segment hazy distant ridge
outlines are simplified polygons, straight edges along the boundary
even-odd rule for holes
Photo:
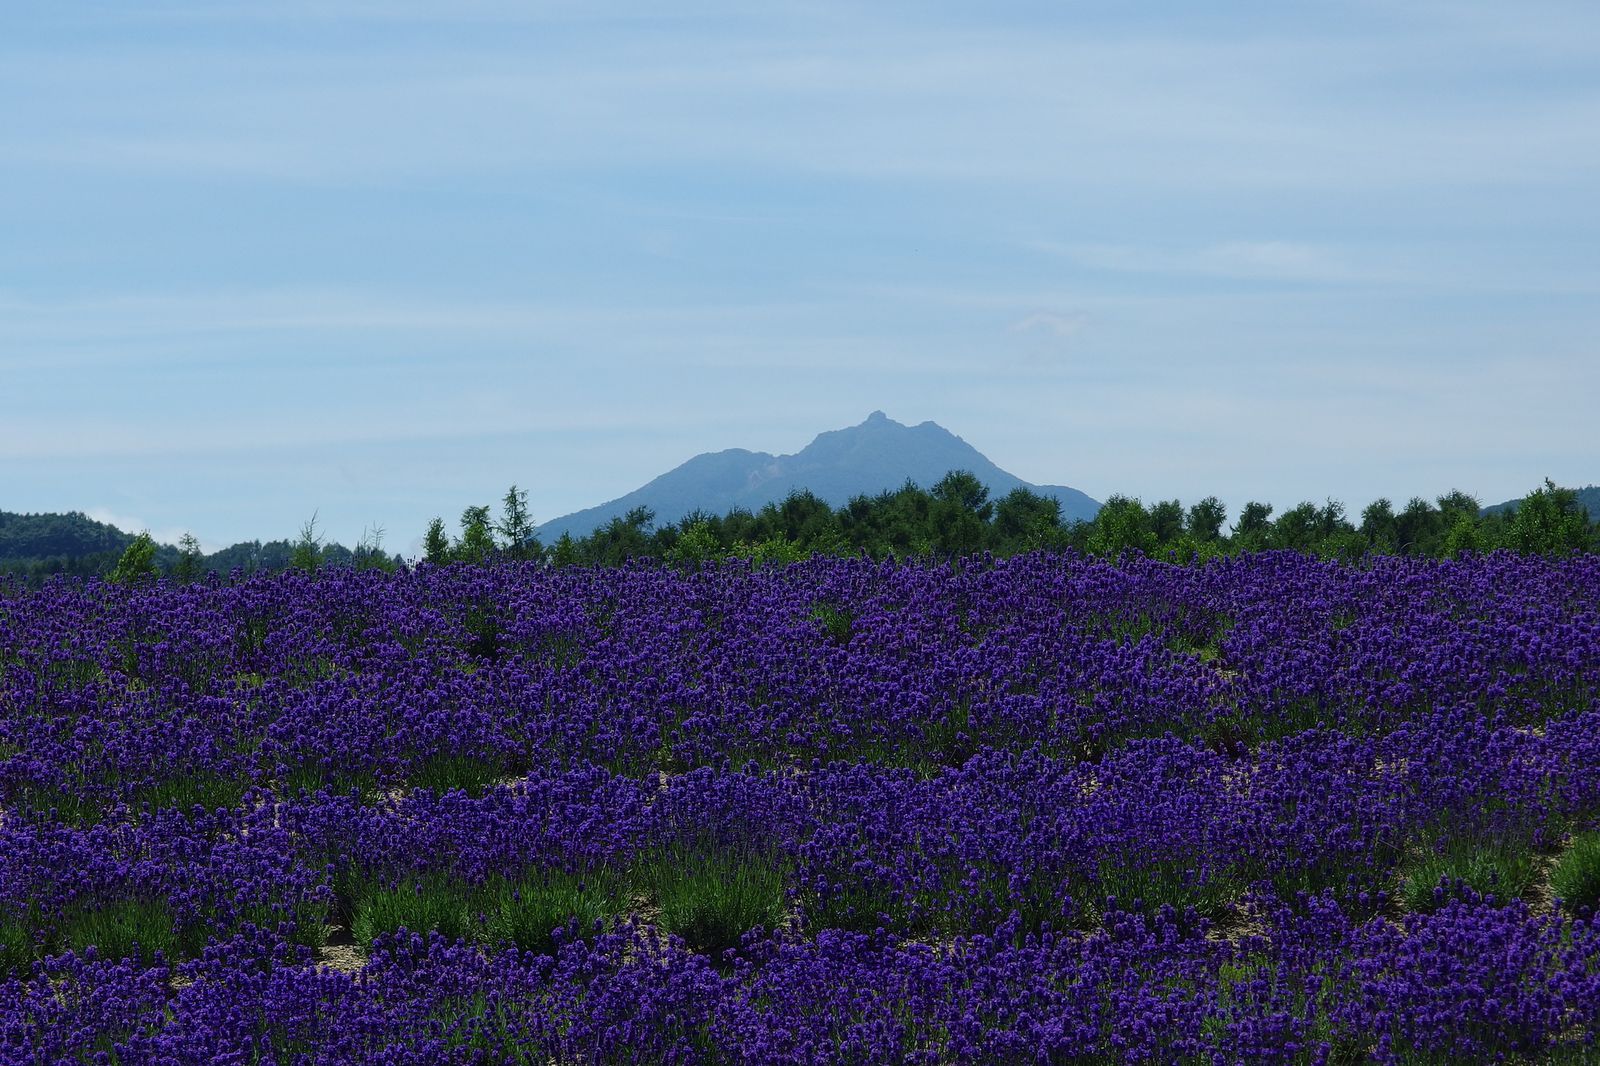
[[[1591,485],[1575,490],[1577,506],[1587,510],[1591,521],[1600,521],[1600,486]],[[1514,512],[1523,501],[1519,498],[1491,505],[1481,508],[1480,514],[1486,515],[1494,513]]]
[[[1033,485],[999,468],[964,440],[931,421],[908,427],[877,411],[857,426],[820,433],[807,447],[790,456],[734,449],[698,455],[625,496],[548,521],[537,532],[547,546],[564,532],[578,538],[641,505],[653,510],[657,525],[675,522],[696,510],[719,515],[739,507],[755,512],[768,503],[779,503],[792,492],[806,488],[836,508],[858,494],[871,496],[901,487],[908,479],[926,489],[955,468],[972,472],[997,498],[1020,486],[1060,500],[1063,520],[1094,518],[1100,504],[1076,488],[1063,486]]]

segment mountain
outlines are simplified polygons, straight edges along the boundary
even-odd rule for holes
[[[1060,501],[1063,520],[1091,519],[1099,509],[1099,503],[1073,487],[1030,484],[1001,469],[965,441],[930,420],[908,427],[877,411],[859,425],[819,434],[807,447],[790,456],[736,449],[701,454],[622,497],[548,521],[536,529],[546,546],[565,533],[579,538],[638,507],[650,508],[658,526],[673,523],[696,511],[722,515],[737,507],[753,511],[805,488],[836,508],[858,494],[872,496],[901,487],[908,479],[927,489],[951,470],[969,470],[989,489],[993,500],[1021,486]]]

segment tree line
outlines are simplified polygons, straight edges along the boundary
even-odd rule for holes
[[[434,518],[424,538],[424,561],[433,564],[503,558],[543,561],[551,565],[616,566],[637,558],[689,564],[742,556],[758,563],[795,561],[816,554],[891,557],[957,556],[981,552],[1002,556],[1037,550],[1074,550],[1106,558],[1128,553],[1183,562],[1251,551],[1282,549],[1353,561],[1371,553],[1446,558],[1504,548],[1537,555],[1600,550],[1600,531],[1575,492],[1547,480],[1511,508],[1484,511],[1472,495],[1454,490],[1432,501],[1416,496],[1399,509],[1388,499],[1377,500],[1353,518],[1339,501],[1305,502],[1276,515],[1271,504],[1248,501],[1230,524],[1227,505],[1212,495],[1187,506],[1175,499],[1146,504],[1134,497],[1113,495],[1091,521],[1064,521],[1056,499],[1019,487],[996,500],[970,471],[952,471],[927,490],[912,483],[874,496],[861,495],[836,508],[806,490],[755,511],[736,509],[722,515],[700,512],[657,526],[649,508],[637,508],[580,538],[564,534],[550,545],[541,544],[529,519],[526,493],[511,487],[496,518],[488,506],[469,507],[462,515],[460,534],[452,538],[441,518]]]
[[[1279,514],[1267,503],[1248,501],[1236,516],[1214,495],[1188,505],[1175,498],[1147,504],[1135,497],[1113,495],[1089,521],[1064,521],[1058,500],[1020,487],[996,499],[972,473],[957,470],[925,489],[909,481],[898,489],[855,497],[837,508],[806,490],[754,511],[737,509],[721,515],[699,512],[657,526],[649,508],[637,508],[578,538],[565,534],[546,546],[536,535],[526,491],[511,485],[496,511],[489,505],[467,506],[453,535],[437,516],[425,530],[419,562],[432,565],[499,560],[535,561],[554,566],[616,566],[641,558],[682,565],[743,557],[755,563],[783,563],[824,555],[867,555],[873,558],[950,557],[983,552],[1004,556],[1039,550],[1071,550],[1107,558],[1128,553],[1183,562],[1277,548],[1350,561],[1372,554],[1445,558],[1504,549],[1540,555],[1600,550],[1600,530],[1585,503],[1596,491],[1561,488],[1549,480],[1512,505],[1484,510],[1473,496],[1456,490],[1432,500],[1414,496],[1402,508],[1380,498],[1352,517],[1338,501],[1304,502]],[[0,571],[36,585],[55,575],[100,576],[131,582],[162,577],[192,581],[208,575],[330,567],[399,569],[408,561],[383,549],[383,529],[369,530],[353,550],[318,535],[314,515],[294,539],[243,542],[207,555],[191,534],[176,546],[156,544],[148,533],[131,535],[81,515],[17,515],[0,512]]]

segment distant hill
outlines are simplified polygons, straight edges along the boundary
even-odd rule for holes
[[[80,512],[28,514],[0,511],[0,574],[15,574],[38,581],[54,574],[89,576],[109,572],[134,536],[115,527],[92,519]]]
[[[77,512],[32,514],[0,511],[0,575],[11,574],[38,581],[54,575],[92,576],[109,574],[135,535]],[[287,568],[295,546],[288,539],[263,542],[253,540],[232,545],[200,559],[200,570],[214,570],[225,575],[235,568],[247,572]],[[336,542],[321,545],[321,561],[331,565],[351,565],[355,553]],[[163,544],[157,546],[156,563],[166,571],[180,559],[177,547]]]
[[[696,511],[722,515],[737,507],[755,512],[768,503],[780,503],[793,492],[804,489],[836,507],[859,495],[872,496],[901,487],[908,480],[927,489],[952,470],[968,470],[987,486],[995,499],[1021,486],[1060,501],[1063,520],[1092,519],[1100,504],[1076,488],[1030,484],[1003,470],[962,439],[929,420],[909,427],[877,411],[859,425],[819,434],[806,448],[790,456],[736,449],[701,454],[622,497],[548,521],[536,529],[546,546],[565,533],[578,538],[640,506],[653,510],[657,525],[671,524]]]
[[[0,511],[0,561],[60,557],[72,558],[109,553],[121,553],[134,537],[111,525],[91,519],[81,512],[26,514]]]
[[[1587,509],[1591,521],[1600,521],[1600,486],[1591,485],[1577,490],[1576,501],[1579,507]],[[1481,513],[1485,515],[1513,511],[1521,504],[1522,500],[1518,498],[1482,508]]]

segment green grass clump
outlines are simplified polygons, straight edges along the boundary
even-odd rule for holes
[[[394,886],[374,886],[362,891],[354,904],[351,932],[355,939],[367,948],[378,935],[394,933],[402,927],[415,933],[434,929],[449,940],[474,939],[481,935],[486,922],[480,920],[472,888],[457,879],[440,874],[428,874]]]
[[[623,891],[617,880],[604,872],[581,874],[557,870],[531,870],[516,878],[498,878],[479,886],[442,873],[431,873],[394,885],[373,885],[356,889],[350,932],[359,943],[369,947],[375,937],[405,928],[414,932],[435,930],[448,939],[495,945],[508,942],[527,950],[549,953],[555,948],[554,931],[575,919],[585,932],[623,909]]]
[[[1569,909],[1595,908],[1600,905],[1600,830],[1574,835],[1570,848],[1558,859],[1551,876],[1552,893]]]
[[[408,783],[413,787],[429,789],[440,794],[459,788],[474,797],[482,796],[505,772],[497,759],[459,755],[446,755],[440,754],[422,761],[408,777]]]
[[[0,978],[23,971],[32,960],[32,949],[30,932],[27,924],[19,918],[8,917],[0,923]]]
[[[58,927],[56,949],[82,950],[93,944],[101,956],[113,960],[132,958],[147,962],[157,950],[169,956],[178,954],[183,946],[171,912],[163,900],[134,898],[115,900],[74,910]]]
[[[533,872],[517,880],[501,880],[488,885],[482,893],[484,909],[488,916],[486,935],[490,943],[508,941],[525,950],[552,953],[555,947],[554,930],[576,919],[581,930],[588,931],[622,909],[622,892],[613,879],[599,871],[585,876],[558,870]]]
[[[1440,852],[1431,852],[1405,867],[1400,899],[1407,909],[1417,913],[1431,913],[1452,900],[1492,896],[1501,903],[1524,896],[1532,885],[1536,872],[1534,857],[1526,850],[1507,845],[1480,845],[1464,842]]]
[[[1125,865],[1108,861],[1100,866],[1099,890],[1104,896],[1116,898],[1118,908],[1131,908],[1137,903],[1142,909],[1152,911],[1168,905],[1181,914],[1191,909],[1203,918],[1214,919],[1225,913],[1240,893],[1241,885],[1226,872],[1198,871],[1182,862],[1164,862],[1141,865]]]
[[[715,955],[738,945],[743,934],[756,927],[772,929],[782,921],[788,906],[787,881],[783,867],[772,857],[720,853],[704,854],[693,853],[664,856],[646,869],[645,878],[660,909],[659,925],[669,932],[679,935],[696,950]]]
[[[131,806],[137,808],[147,803],[152,810],[174,809],[187,812],[197,806],[209,811],[237,806],[248,786],[248,781],[241,775],[229,776],[213,773],[196,773],[172,778],[158,782],[137,793]]]

